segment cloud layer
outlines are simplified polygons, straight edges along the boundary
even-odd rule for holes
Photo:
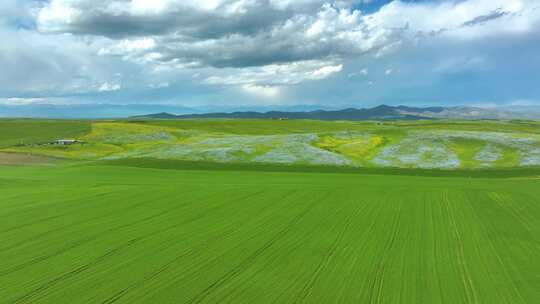
[[[390,99],[388,92],[423,90],[424,96],[418,93],[410,94],[407,99],[416,98],[428,103],[437,97],[463,101],[452,94],[434,94],[439,89],[452,90],[468,76],[471,89],[480,90],[474,77],[488,77],[483,80],[498,85],[506,80],[504,76],[486,76],[490,72],[507,72],[508,66],[497,61],[501,53],[532,53],[539,50],[540,0],[389,1],[247,0],[58,0],[25,2],[6,0],[0,6],[0,38],[11,43],[0,46],[0,62],[10,73],[0,72],[0,95],[19,98],[44,97],[51,95],[70,95],[75,99],[100,97],[111,101],[139,97],[171,100],[179,90],[192,92],[186,97],[194,102],[200,99],[224,100],[230,97],[293,100],[308,102],[330,102],[323,90],[338,90],[349,93],[348,102],[354,98],[373,101]],[[514,99],[534,99],[540,97],[534,89],[516,95]],[[471,101],[490,98],[489,94],[474,92]],[[512,65],[525,72],[528,68],[517,59]],[[528,86],[528,80],[512,84],[516,89]],[[528,63],[533,67],[540,65],[534,55]],[[509,42],[523,47],[517,50],[507,46]],[[505,94],[501,94],[501,100],[512,98]],[[338,88],[339,82],[348,89]],[[149,93],[158,90],[162,95]]]

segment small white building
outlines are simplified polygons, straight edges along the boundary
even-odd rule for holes
[[[73,139],[59,139],[54,142],[54,143],[58,145],[71,145],[77,142],[77,140]]]

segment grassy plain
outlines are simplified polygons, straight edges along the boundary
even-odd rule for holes
[[[257,171],[248,171],[246,165],[216,165],[221,170],[213,170],[210,163],[204,164],[138,159],[38,167],[0,167],[0,303],[391,303],[540,303],[540,174],[528,170],[511,178],[430,177],[411,176],[415,171],[394,170],[404,176],[370,172],[345,174],[338,171],[349,169],[336,167],[334,173],[304,172],[306,168],[285,166],[289,172],[279,172],[279,166]]]
[[[538,122],[342,122],[243,120],[127,121],[80,121],[0,120],[0,303],[453,303],[540,303],[540,150]],[[58,138],[77,138],[85,143],[63,146],[46,144]]]

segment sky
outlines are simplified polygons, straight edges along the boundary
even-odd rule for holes
[[[324,1],[314,0],[0,0],[0,108],[25,107],[40,111],[52,106],[128,108],[151,110],[146,105],[159,105],[208,111],[227,109],[265,109],[367,107],[382,104],[420,106],[540,106],[540,0],[425,0],[421,1],[357,0]]]

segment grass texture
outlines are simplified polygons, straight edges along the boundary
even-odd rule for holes
[[[95,163],[41,167],[0,167],[0,303],[429,303],[540,303],[540,212],[540,178],[530,174],[511,178],[429,177],[356,173],[352,174],[305,172],[257,172],[230,165],[222,170],[212,170],[210,165],[198,168],[162,161],[153,164],[140,158],[135,164],[125,160],[105,164]],[[156,168],[161,164],[170,170]]]

